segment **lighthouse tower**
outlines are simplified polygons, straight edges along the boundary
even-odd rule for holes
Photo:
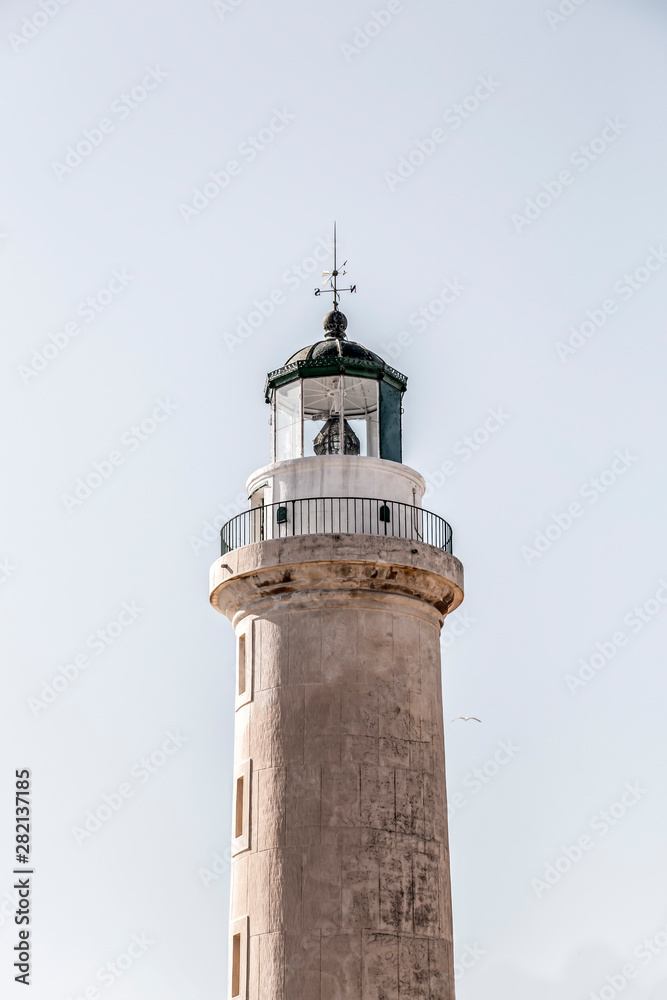
[[[234,794],[228,999],[243,1000],[454,1000],[454,985],[439,633],[444,619],[463,599],[463,566],[451,553],[451,530],[445,521],[423,509],[424,478],[402,462],[402,399],[408,380],[374,353],[349,338],[334,289],[334,309],[324,319],[324,337],[293,355],[266,379],[266,400],[271,409],[271,462],[248,479],[249,509],[222,528],[222,556],[211,568],[210,603],[231,621],[236,635]]]

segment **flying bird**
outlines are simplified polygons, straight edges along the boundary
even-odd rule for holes
[[[460,720],[465,721],[476,721],[481,723],[481,720],[476,717],[466,717],[460,716],[462,717],[457,717],[453,720],[450,721],[453,721],[451,722]]]

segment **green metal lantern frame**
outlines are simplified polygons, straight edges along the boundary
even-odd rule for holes
[[[275,390],[299,380],[340,375],[374,380],[378,382],[379,396],[378,412],[379,422],[379,458],[402,463],[402,397],[407,387],[407,377],[382,361],[355,357],[328,356],[320,358],[309,358],[289,363],[269,373],[265,384],[265,398],[267,403],[272,405],[273,424],[275,425]],[[303,442],[303,426],[300,436]]]

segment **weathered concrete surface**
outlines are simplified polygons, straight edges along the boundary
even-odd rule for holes
[[[462,600],[462,570],[458,560],[431,547],[400,539],[342,535],[319,535],[268,541],[229,553],[212,567],[211,603],[234,621],[237,633],[246,633],[252,697],[236,711],[235,774],[250,774],[249,848],[233,857],[231,917],[234,926],[248,916],[247,993],[248,1000],[453,1000],[454,994],[439,635],[443,616]]]
[[[213,564],[210,574],[210,602],[236,625],[243,617],[280,607],[281,612],[287,608],[310,607],[314,600],[318,603],[386,608],[391,604],[424,616],[441,625],[445,615],[457,608],[463,599],[463,567],[454,556],[432,546],[397,537],[353,534],[311,534],[269,540],[243,547],[228,553]]]

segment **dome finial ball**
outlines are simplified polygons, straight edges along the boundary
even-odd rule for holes
[[[348,323],[346,316],[338,310],[334,309],[325,316],[323,321],[323,325],[326,337],[339,338],[345,338],[345,333]]]

